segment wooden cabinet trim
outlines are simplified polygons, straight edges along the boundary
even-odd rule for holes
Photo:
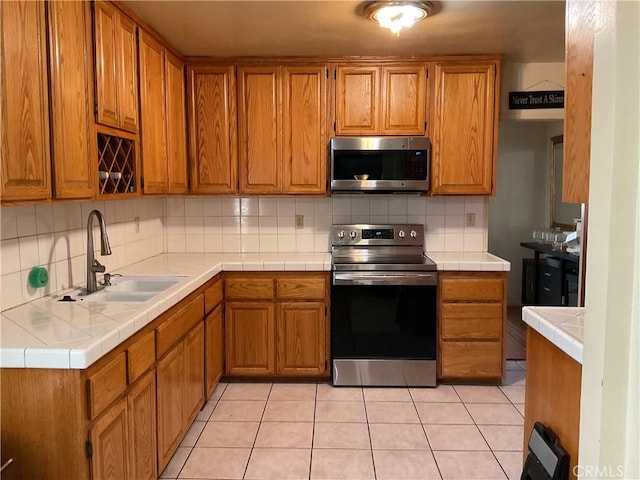
[[[87,382],[88,404],[88,414],[90,419],[94,419],[110,404],[119,396],[123,394],[127,386],[126,352],[122,352],[88,378]]]

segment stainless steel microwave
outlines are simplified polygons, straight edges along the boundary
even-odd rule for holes
[[[429,138],[421,137],[335,137],[330,140],[331,179],[331,191],[336,192],[420,192],[429,190],[430,158],[431,151]]]

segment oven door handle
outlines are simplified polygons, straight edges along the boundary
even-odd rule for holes
[[[436,272],[413,272],[411,273],[333,273],[333,285],[364,285],[368,286],[387,285],[391,286],[398,285],[437,285],[437,276]]]

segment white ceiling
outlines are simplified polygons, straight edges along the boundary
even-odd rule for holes
[[[398,37],[357,14],[363,2],[326,0],[294,1],[177,1],[173,0],[151,1],[125,0],[126,4],[184,55],[191,56],[347,56],[371,55],[392,56],[422,56],[456,54],[504,54],[506,62],[564,62],[564,1],[446,1],[436,2],[436,14],[417,24],[411,30],[402,31]]]

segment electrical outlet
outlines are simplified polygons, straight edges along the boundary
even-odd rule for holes
[[[302,215],[296,215],[295,218],[295,229],[303,229],[304,227],[304,216]]]
[[[135,233],[139,233],[140,231],[139,217],[135,217],[134,220],[135,229]]]
[[[465,216],[465,225],[468,227],[474,227],[476,219],[475,218],[475,213],[467,213]]]

